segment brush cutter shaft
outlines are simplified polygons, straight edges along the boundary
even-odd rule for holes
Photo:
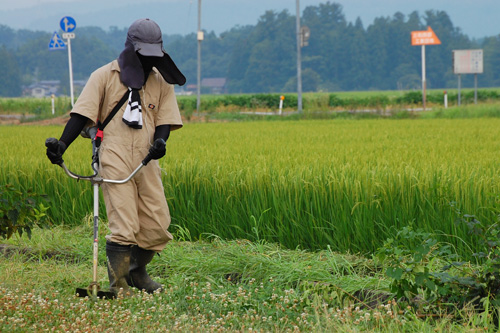
[[[97,283],[98,249],[98,241],[99,219],[99,184],[95,183],[93,185],[94,196],[93,211],[94,214],[93,219],[94,224],[93,227],[93,236],[94,234],[93,241],[93,281]],[[93,293],[97,292],[97,284],[93,284]]]
[[[90,176],[81,176],[69,170],[63,162],[59,165],[69,177],[79,180],[86,180],[91,182],[93,186],[93,194],[94,198],[93,207],[93,268],[92,274],[94,279],[87,290],[92,293],[91,295],[94,300],[98,298],[100,294],[105,297],[110,298],[110,293],[100,291],[97,281],[98,277],[97,271],[98,265],[98,242],[99,234],[98,236],[99,228],[99,186],[103,183],[124,184],[134,177],[144,166],[148,164],[151,159],[151,154],[148,154],[141,163],[127,178],[120,180],[105,179],[99,176],[98,175],[98,164],[97,159],[94,159],[92,167],[94,171],[94,174]],[[89,295],[83,288],[77,288],[77,294],[81,296]],[[94,146],[94,155],[96,152]]]

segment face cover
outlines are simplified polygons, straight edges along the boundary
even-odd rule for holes
[[[144,82],[144,84],[146,80],[147,82],[147,78],[153,67],[154,66],[156,66],[156,62],[160,59],[158,57],[144,56],[139,53],[137,54],[142,66],[144,73],[145,77]]]
[[[163,52],[163,57],[145,56],[141,55],[137,52],[130,36],[127,37],[125,48],[117,59],[120,67],[120,79],[130,90],[127,106],[122,119],[130,127],[138,129],[142,128],[142,111],[139,90],[144,85],[149,74],[153,67],[156,67],[166,82],[173,84],[184,85],[186,81],[184,76],[177,67],[171,58],[167,53]]]
[[[122,82],[128,87],[135,89],[140,89],[143,85],[145,81],[144,69],[140,59],[140,56],[145,61],[145,65],[153,67],[156,67],[166,82],[173,84],[177,84],[181,86],[185,84],[186,79],[177,67],[172,59],[167,53],[163,52],[163,57],[151,57],[141,56],[137,53],[130,37],[127,37],[124,49],[118,58],[118,62],[120,66],[120,77]]]

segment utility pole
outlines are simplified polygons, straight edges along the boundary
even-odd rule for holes
[[[73,78],[72,60],[71,49],[71,38],[68,38],[67,41],[68,53],[69,65],[69,69],[70,89],[70,93],[71,105],[73,108],[74,104],[74,97]]]
[[[298,98],[297,102],[298,112],[301,113],[302,111],[302,89],[301,56],[301,37],[300,14],[300,9],[299,0],[296,0],[296,29],[297,51],[297,90]]]
[[[200,105],[201,83],[201,43],[204,38],[203,33],[201,29],[201,0],[198,0],[198,25],[197,38],[198,42],[197,57],[197,112],[199,115],[200,111]]]
[[[425,49],[425,45],[422,45],[421,48],[422,76],[422,93],[423,109],[425,112],[426,108],[426,61],[425,57],[426,53]]]

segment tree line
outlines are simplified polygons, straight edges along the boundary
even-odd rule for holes
[[[479,76],[479,86],[484,87],[500,87],[500,35],[488,37],[479,40],[471,39],[455,26],[446,12],[430,10],[421,15],[416,10],[408,15],[397,12],[391,16],[379,17],[365,28],[359,17],[355,22],[347,22],[341,5],[333,2],[327,2],[319,5],[306,7],[301,15],[301,24],[310,28],[311,34],[308,45],[302,49],[303,91],[329,91],[419,89],[421,84],[421,48],[411,45],[411,31],[424,30],[430,25],[441,41],[441,45],[427,47],[427,88],[451,88],[457,86],[457,77],[453,74],[452,61],[452,50],[463,49],[484,49],[484,74]],[[280,12],[266,11],[255,25],[237,26],[218,35],[213,32],[205,32],[205,38],[202,43],[202,78],[222,77],[227,79],[227,90],[231,93],[259,93],[292,92],[296,91],[296,47],[295,16],[285,10]],[[15,30],[0,24],[0,74],[4,82],[0,87],[0,96],[19,96],[22,92],[22,87],[39,80],[60,80],[63,86],[69,86],[67,51],[47,49],[52,33],[24,30]],[[75,30],[76,37],[72,42],[73,78],[82,80],[87,78],[93,70],[116,58],[123,48],[126,36],[127,28],[112,27],[106,31],[97,27],[83,27]],[[196,84],[197,58],[197,41],[195,33],[184,35],[164,35],[164,47],[187,77],[188,84]],[[462,76],[463,86],[472,86],[472,75]]]

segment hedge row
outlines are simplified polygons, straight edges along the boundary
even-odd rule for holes
[[[406,93],[402,96],[396,98],[396,104],[408,104],[417,105],[422,103],[422,93],[419,91],[414,91]],[[477,90],[477,100],[482,102],[490,100],[500,100],[500,92],[493,90]],[[444,104],[444,92],[440,93],[434,92],[426,95],[426,101],[437,104]],[[474,91],[465,91],[467,92],[462,92],[460,98],[462,103],[467,104],[473,103],[475,98],[474,95],[475,95]],[[458,92],[453,92],[451,93],[447,93],[449,103],[458,103]]]
[[[364,94],[360,93],[353,96],[331,93],[309,93],[303,95],[303,109],[311,111],[348,110],[358,110],[369,109],[382,110],[401,107],[417,107],[422,105],[422,91],[411,91],[401,94],[394,92],[385,92]],[[201,112],[233,112],[263,110],[268,111],[278,111],[281,94],[249,94],[247,95],[201,95]],[[0,98],[0,114],[16,113],[31,114],[42,117],[51,113],[51,98]],[[196,111],[197,96],[178,96],[178,102],[181,112],[188,117]],[[500,100],[500,91],[488,89],[489,90],[478,90],[477,98],[480,102]],[[72,108],[68,97],[58,97],[55,101],[56,115],[64,114]],[[443,91],[433,91],[427,93],[427,102],[436,105],[444,105]],[[297,108],[297,94],[284,94],[284,109],[293,110]],[[474,100],[474,91],[468,90],[461,93],[461,104],[472,104]],[[456,106],[458,99],[458,93],[454,91],[448,94],[448,103]]]
[[[303,108],[306,110],[316,111],[337,109],[348,110],[377,109],[377,110],[386,109],[392,107],[413,107],[422,105],[422,91],[410,91],[397,96],[390,96],[383,93],[379,95],[348,97],[343,97],[339,94],[332,93],[328,94],[307,94],[303,95]],[[253,110],[265,110],[274,111],[278,110],[280,98],[281,94],[253,94],[251,95],[237,95],[201,96],[201,112],[207,112]],[[179,96],[178,101],[181,111],[186,114],[190,114],[196,110],[196,96]],[[493,90],[478,90],[477,95],[478,101],[500,100],[500,92]],[[444,93],[434,91],[427,94],[426,102],[439,105],[444,105]],[[284,108],[297,109],[297,94],[284,94],[285,98],[284,103]],[[461,102],[464,104],[472,104],[474,101],[474,91],[461,92]],[[457,104],[458,98],[458,92],[448,93],[448,104]]]
[[[252,95],[231,95],[209,96],[201,96],[201,107],[203,111],[216,111],[222,108],[236,107],[240,109],[278,109],[281,94],[254,94]],[[196,110],[197,98],[194,96],[180,96],[178,99],[178,103],[181,110],[185,111]],[[284,94],[287,107],[296,108],[297,106],[297,96],[293,94]]]

